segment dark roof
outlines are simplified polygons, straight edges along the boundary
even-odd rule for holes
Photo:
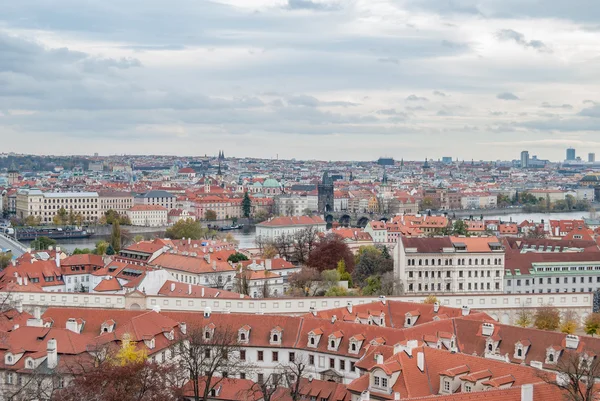
[[[453,248],[453,243],[449,237],[435,238],[418,238],[406,237],[402,236],[402,241],[405,248],[416,248],[418,253],[441,253],[443,248]]]
[[[290,191],[304,191],[308,192],[312,191],[316,189],[316,185],[313,185],[295,184],[290,187]]]
[[[521,274],[528,274],[531,268],[533,263],[551,263],[562,262],[566,263],[571,262],[596,262],[600,261],[600,253],[596,252],[542,252],[538,253],[532,252],[521,253],[513,252],[507,252],[505,259],[505,269],[514,273],[514,269],[519,269]]]
[[[585,250],[585,252],[600,252],[600,249],[595,241],[583,240],[546,239],[525,238],[517,237],[504,237],[504,243],[505,247],[508,251],[519,252],[524,248],[530,248],[533,246],[539,249],[558,248],[562,251],[566,248],[580,248]]]
[[[141,198],[175,198],[175,195],[172,194],[166,191],[160,190],[152,190],[144,194],[137,195],[136,197]]]

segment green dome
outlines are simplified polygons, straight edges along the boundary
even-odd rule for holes
[[[281,186],[279,182],[277,180],[273,179],[268,179],[264,181],[263,186],[263,187],[268,188],[280,188]]]

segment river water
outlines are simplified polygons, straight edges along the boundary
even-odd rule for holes
[[[88,238],[59,240],[57,245],[68,252],[72,252],[76,247],[81,249],[86,248],[94,249],[96,242],[103,240],[107,241],[110,239],[110,235],[99,235]],[[255,247],[254,238],[255,240],[255,229],[253,227],[248,229],[231,231],[230,232],[239,242],[240,248],[251,248]],[[138,234],[145,237],[145,239],[153,239],[160,235],[156,233],[152,233],[150,234]],[[22,242],[29,244],[26,240]]]
[[[577,212],[555,213],[520,213],[492,216],[485,216],[484,219],[491,220],[501,220],[505,222],[511,221],[519,223],[525,220],[532,220],[540,223],[543,219],[546,223],[550,220],[590,218],[590,212],[579,211]],[[87,248],[94,249],[96,241],[104,240],[108,240],[110,236],[96,236],[86,239],[77,239],[61,240],[58,245],[70,253],[76,248]],[[239,242],[239,248],[251,248],[255,247],[255,227],[249,227],[242,230],[229,231]],[[152,239],[156,237],[156,232],[145,236],[146,239]],[[474,216],[474,218],[479,218],[479,216]]]

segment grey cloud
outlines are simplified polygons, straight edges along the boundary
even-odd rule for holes
[[[379,58],[377,61],[381,63],[386,63],[399,64],[399,60],[397,58],[391,57],[385,57],[383,58]]]
[[[395,109],[381,109],[383,110],[379,110],[375,113],[382,115],[391,115],[406,114],[404,113],[397,113],[399,112]]]
[[[336,10],[340,8],[338,5],[334,5],[319,3],[308,0],[288,0],[285,8],[292,10],[312,10],[323,11]]]
[[[594,105],[594,106],[581,110],[578,114],[578,115],[588,117],[600,118],[600,105]]]
[[[496,96],[498,99],[505,100],[519,100],[519,97],[514,94],[510,92],[502,92],[504,93],[500,93]]]
[[[447,95],[443,92],[437,90],[433,92],[434,95],[442,97],[446,97]]]
[[[507,41],[513,41],[522,46],[527,48],[528,47],[533,48],[541,52],[551,52],[551,49],[543,42],[539,40],[535,40],[527,41],[522,33],[515,31],[511,29],[501,29],[496,33],[496,37],[500,40]]]
[[[442,40],[441,45],[448,48],[455,49],[463,49],[461,50],[469,49],[469,45],[465,43],[462,43],[445,40]]]
[[[542,108],[562,109],[573,109],[573,106],[569,104],[551,104],[547,102],[543,102],[541,105]]]
[[[438,116],[449,116],[454,115],[448,110],[440,110],[435,114]]]
[[[428,102],[428,99],[425,97],[420,97],[414,94],[410,94],[406,99],[406,101],[419,101]]]
[[[299,95],[297,96],[292,96],[287,98],[288,104],[297,106],[312,107],[326,106],[341,107],[349,107],[356,106],[359,104],[345,101],[321,101],[313,96],[303,95]]]
[[[421,106],[406,106],[405,109],[411,111],[422,111],[426,110],[425,107]]]
[[[522,127],[543,131],[575,132],[582,131],[600,131],[600,120],[594,119],[587,119],[575,118],[567,119],[553,118],[553,119],[529,121],[517,124]]]
[[[490,115],[495,116],[502,116],[507,114],[506,112],[496,111],[492,111],[491,110]]]

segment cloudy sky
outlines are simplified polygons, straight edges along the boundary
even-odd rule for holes
[[[453,157],[463,159],[514,159],[524,148],[544,159],[564,160],[566,147],[573,146],[583,158],[589,152],[600,152],[600,2],[594,0],[88,0],[23,0],[3,2],[0,18],[0,150],[44,154],[158,154],[203,155],[225,150],[225,155],[336,160],[371,159],[384,155],[407,159]]]

